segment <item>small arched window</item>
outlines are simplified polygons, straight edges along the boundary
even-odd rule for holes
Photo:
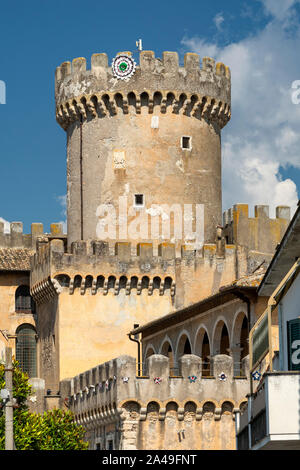
[[[36,346],[36,332],[33,326],[28,324],[25,324],[20,326],[17,330],[16,335],[16,359],[19,363],[19,365],[23,372],[27,373],[29,377],[37,377],[37,369],[36,365],[37,361]]]
[[[33,313],[35,313],[35,304],[30,292],[29,286],[23,285],[22,285],[17,288],[15,295],[15,308],[16,312]]]

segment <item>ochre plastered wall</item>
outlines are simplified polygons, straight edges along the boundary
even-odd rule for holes
[[[1,340],[4,346],[2,347],[8,346],[12,348],[13,354],[15,357],[15,348],[16,342],[15,337],[18,327],[23,324],[29,324],[36,327],[36,316],[30,313],[22,313],[16,312],[15,305],[15,294],[19,285],[29,285],[29,273],[21,272],[0,272],[0,312],[1,324],[0,329],[6,331],[9,337],[7,342],[1,333]]]
[[[87,293],[82,296],[77,288],[72,296],[64,290],[59,297],[59,332],[60,380],[74,375],[123,354],[137,355],[137,344],[129,340],[127,334],[132,328],[135,323],[142,323],[168,313],[171,307],[170,295],[160,296],[156,290],[150,297],[145,289],[139,296],[134,291],[128,297],[123,288],[117,296],[110,290],[107,295],[100,294],[94,295]]]

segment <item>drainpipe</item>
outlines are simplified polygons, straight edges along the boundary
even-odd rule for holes
[[[137,343],[138,359],[138,376],[141,376],[141,366],[140,359],[141,355],[140,351],[141,345],[139,340],[137,339],[136,339],[138,335],[134,335],[134,339],[132,336],[132,334],[128,334],[129,339],[132,341]],[[139,324],[134,324],[134,329],[135,329],[139,327]]]

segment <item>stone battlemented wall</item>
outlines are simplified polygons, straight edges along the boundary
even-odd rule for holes
[[[276,218],[269,218],[269,205],[256,205],[254,208],[254,218],[249,217],[249,209],[248,204],[237,204],[223,213],[223,226],[224,224],[223,236],[227,237],[228,242],[247,247],[251,250],[255,250],[268,253],[273,253],[278,243],[280,242],[290,220],[290,207],[286,206],[276,206]]]
[[[157,245],[150,243],[132,243],[126,242],[110,243],[99,240],[76,241],[72,243],[69,249],[58,225],[54,225],[50,234],[43,234],[41,225],[36,238],[36,252],[31,258],[30,284],[31,292],[37,305],[37,320],[38,346],[41,353],[40,368],[48,388],[57,389],[59,380],[82,371],[119,354],[135,354],[135,344],[129,341],[127,335],[135,323],[141,325],[217,293],[220,287],[231,284],[237,277],[237,271],[243,275],[253,271],[262,261],[267,260],[266,253],[252,251],[246,246],[227,244],[221,229],[216,233],[216,243],[205,244],[201,250],[193,250],[190,246],[165,243]],[[287,220],[280,218],[278,224],[287,223]],[[6,242],[10,243],[10,235],[5,234]],[[59,342],[53,338],[60,338]]]
[[[203,117],[208,116],[219,121],[222,128],[230,118],[230,90],[231,84],[230,69],[222,63],[215,63],[215,59],[204,57],[200,69],[200,57],[194,53],[185,54],[183,67],[179,66],[178,54],[174,52],[163,52],[162,59],[156,58],[153,51],[141,51],[140,56],[140,62],[129,82],[119,81],[114,77],[106,54],[102,53],[91,55],[91,68],[87,71],[86,59],[81,57],[63,63],[56,69],[55,86],[55,92],[57,107],[57,120],[62,127],[67,128],[70,123],[81,116],[94,115],[116,114],[120,111],[128,114],[128,108],[132,103],[129,93],[134,93],[134,104],[137,113],[140,113],[141,102],[147,96],[149,112],[151,114],[156,103],[155,92],[162,92],[159,104],[162,113],[166,111],[166,107],[171,104],[174,112],[199,112]],[[168,93],[174,93],[171,103]],[[132,52],[126,52],[128,56]]]
[[[123,356],[96,367],[71,379],[61,382],[61,401],[74,412],[76,421],[86,428],[91,447],[94,448],[97,432],[101,440],[105,438],[101,433],[101,427],[105,425],[117,430],[114,436],[116,447],[124,449],[158,449],[235,448],[234,435],[234,411],[240,408],[245,399],[249,386],[246,376],[248,372],[247,358],[244,362],[245,377],[237,379],[233,377],[233,362],[231,356],[219,355],[212,357],[213,369],[213,377],[201,377],[201,358],[189,354],[180,358],[179,377],[170,377],[169,359],[161,354],[148,357],[147,365],[148,375],[143,377],[136,377],[136,360],[129,356]],[[209,421],[210,438],[207,442],[202,439]],[[228,434],[222,441],[222,431],[226,426]],[[224,413],[229,415],[229,420],[224,419]],[[179,437],[178,432],[186,434]],[[168,438],[171,431],[172,439]],[[155,379],[161,379],[158,384]]]
[[[236,250],[239,261],[236,267],[236,278],[238,279],[246,273],[251,274],[261,263],[265,270],[273,256],[277,246],[280,242],[286,230],[290,220],[290,207],[286,206],[280,206],[276,207],[276,218],[269,218],[269,205],[258,205],[254,206],[254,217],[249,217],[249,209],[248,204],[237,204],[223,213],[223,229],[222,233],[226,243],[232,243],[236,246]]]
[[[55,238],[66,239],[66,234],[63,233],[63,226],[59,223],[55,223],[51,224],[50,229],[50,233],[44,233],[43,224],[39,223],[31,223],[31,234],[23,234],[23,222],[14,222],[10,223],[9,231],[8,233],[4,232],[4,222],[0,222],[0,247],[9,248],[17,248],[21,247],[35,250],[36,246],[36,241],[38,237],[44,236],[48,236],[50,239]]]
[[[150,295],[154,288],[159,288],[163,294],[164,288],[164,283],[167,279],[171,295],[175,295],[176,273],[180,264],[192,273],[199,263],[213,265],[213,259],[217,258],[221,260],[233,256],[233,247],[210,244],[205,244],[201,250],[192,250],[187,246],[182,246],[178,256],[176,256],[175,245],[170,243],[160,244],[155,254],[153,243],[135,244],[118,242],[113,244],[98,240],[88,242],[84,241],[72,243],[70,252],[66,252],[63,240],[55,239],[51,241],[46,237],[37,239],[37,250],[32,258],[31,283],[32,294],[38,302],[43,300],[37,295],[42,292],[44,283],[52,283],[58,295],[64,287],[70,288],[68,292],[73,293],[75,287],[81,287],[82,295],[89,286],[92,294],[96,294],[98,286],[107,291],[109,278],[115,277],[114,284],[116,294],[120,286],[126,289],[126,294],[130,293],[132,278],[137,277],[136,289],[146,288],[142,284],[143,278],[148,279],[147,287]],[[124,280],[124,276],[128,279],[123,286]]]

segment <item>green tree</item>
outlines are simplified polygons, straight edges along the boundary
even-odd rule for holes
[[[18,367],[18,363],[14,360],[13,367],[13,396],[16,401],[14,412],[14,440],[16,449],[21,450],[86,450],[89,444],[83,440],[84,436],[84,430],[82,426],[78,426],[74,421],[73,413],[70,410],[64,411],[57,409],[46,412],[42,415],[30,412],[27,405],[27,399],[31,392],[31,386],[28,381],[28,376]],[[5,449],[5,419],[4,406],[0,403],[0,450]],[[0,363],[0,389],[5,388],[4,365]]]

